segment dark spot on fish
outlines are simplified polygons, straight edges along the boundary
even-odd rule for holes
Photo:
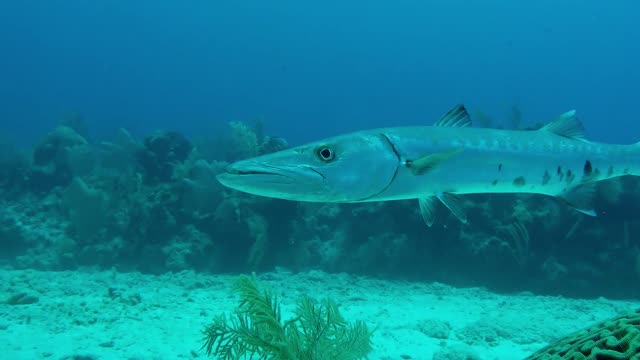
[[[494,186],[497,185],[498,181],[497,179],[496,179],[492,181],[492,185]]]
[[[525,178],[523,176],[519,176],[513,180],[513,185],[520,187],[525,185],[526,183]]]
[[[547,185],[551,179],[551,177],[548,171],[545,171],[542,181],[542,185]]]
[[[498,169],[499,173],[502,169],[502,164],[499,164]]]
[[[567,170],[566,175],[566,180],[567,184],[570,184],[575,179],[575,175],[573,174],[571,170]]]
[[[610,165],[607,172],[607,176],[612,176],[614,172],[613,166],[611,165]]]
[[[590,161],[588,160],[586,160],[586,161],[583,168],[583,175],[587,177],[591,175],[593,171],[592,165]]]
[[[562,175],[562,170],[561,166],[558,166],[557,169],[557,175],[560,176]]]
[[[599,169],[597,168],[596,168],[593,173],[593,177],[595,178],[599,177],[601,173]]]

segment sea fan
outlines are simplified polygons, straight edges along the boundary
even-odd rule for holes
[[[299,300],[293,319],[282,323],[280,307],[276,297],[267,289],[260,291],[255,277],[241,276],[238,280],[236,288],[240,298],[240,305],[232,316],[221,315],[203,330],[204,342],[203,348],[209,356],[213,354],[221,359],[232,360],[243,358],[250,358],[281,360],[323,360],[327,359],[346,360],[364,359],[371,350],[371,333],[363,322],[348,324],[339,313],[338,306],[328,298],[317,305],[311,298],[305,296]]]

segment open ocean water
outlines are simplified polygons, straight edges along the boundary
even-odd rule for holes
[[[444,206],[436,207],[434,226],[426,227],[415,200],[351,203],[290,201],[248,194],[225,187],[216,179],[231,163],[337,135],[379,127],[430,126],[456,104],[465,104],[475,128],[533,131],[575,108],[589,141],[629,145],[640,141],[640,124],[635,106],[640,102],[640,5],[637,1],[549,0],[322,1],[90,1],[3,1],[0,5],[0,359],[288,359],[640,359],[640,180],[630,175],[597,182],[590,193],[597,217],[587,216],[551,195],[481,193],[461,196],[460,205],[470,220],[464,225]],[[365,171],[369,177],[382,176],[378,171]]]

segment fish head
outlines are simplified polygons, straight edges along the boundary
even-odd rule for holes
[[[356,202],[368,200],[383,192],[392,182],[397,171],[400,161],[392,145],[385,135],[373,132],[369,133],[360,132],[335,137],[230,164],[223,173],[218,175],[219,182],[228,187],[244,192],[262,196],[299,201],[324,202]]]

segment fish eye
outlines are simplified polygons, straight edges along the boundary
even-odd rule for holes
[[[334,159],[335,155],[335,154],[332,148],[325,146],[323,146],[318,148],[316,152],[318,157],[323,161],[328,162]]]

